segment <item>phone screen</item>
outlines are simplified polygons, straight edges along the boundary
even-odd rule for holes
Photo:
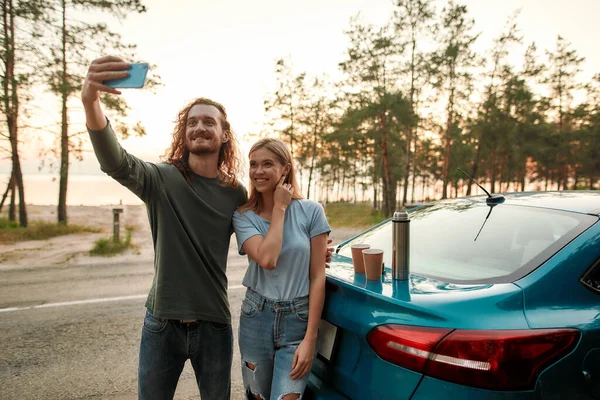
[[[142,88],[145,82],[147,73],[149,68],[148,63],[132,63],[128,69],[129,75],[124,78],[114,79],[103,81],[104,85],[114,88]]]

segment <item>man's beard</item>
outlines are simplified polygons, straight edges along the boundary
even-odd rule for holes
[[[220,146],[217,146],[214,142],[209,142],[198,145],[194,145],[193,142],[188,141],[187,146],[189,153],[198,156],[202,156],[214,154],[220,152]]]
[[[190,154],[192,154],[198,156],[209,155],[218,153],[220,149],[210,148],[206,147],[203,147],[199,148],[194,148],[190,149],[188,148]]]

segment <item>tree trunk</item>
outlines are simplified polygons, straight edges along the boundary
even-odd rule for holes
[[[412,178],[411,191],[411,203],[414,204],[415,202],[415,194],[416,176],[416,170],[413,170]]]
[[[477,176],[478,171],[480,154],[481,150],[481,137],[480,137],[477,144],[476,153],[473,164],[473,167],[471,173],[471,178],[475,180]],[[470,196],[473,183],[470,179],[468,179],[466,196]]]
[[[383,215],[387,217],[393,213],[392,208],[395,202],[395,194],[392,192],[393,188],[391,172],[388,155],[388,141],[387,143],[388,130],[387,121],[384,113],[383,115],[380,115],[380,122],[382,138],[381,144],[383,171],[383,181],[384,185],[383,192]]]
[[[445,141],[443,172],[443,180],[442,199],[447,199],[447,188],[449,180],[449,172],[451,152],[452,136],[452,132],[454,125],[454,94],[455,90],[454,85],[454,65],[452,65],[450,71],[450,92],[448,102],[448,111]]]
[[[16,191],[18,191],[19,197],[19,225],[22,227],[27,227],[28,223],[27,218],[26,205],[24,191],[24,186],[23,177],[21,169],[18,150],[17,129],[16,121],[14,120],[9,123],[12,127],[11,138],[12,162],[14,181],[16,185]]]
[[[14,222],[16,219],[16,186],[14,180],[13,181],[10,190],[11,194],[11,198],[9,208],[9,221]]]
[[[406,150],[405,152],[406,156],[404,172],[404,183],[403,181],[404,188],[402,200],[402,205],[406,205],[407,199],[409,177],[411,169],[412,159],[413,158],[411,148],[414,133],[412,124],[411,123],[407,131],[406,146]],[[410,68],[411,70],[410,103],[410,110],[413,117],[416,113],[414,112],[415,76],[415,60],[416,40],[414,36],[414,26],[411,32],[411,39],[412,44],[411,49],[411,64]],[[413,198],[414,196],[414,190],[413,192]]]
[[[406,204],[408,196],[408,191],[409,177],[411,170],[412,154],[411,147],[413,134],[411,126],[407,133],[407,140],[406,147],[405,151],[406,155],[404,170],[403,189],[402,201],[402,205]]]
[[[14,178],[14,174],[12,173],[11,172],[11,176],[7,185],[7,187],[0,201],[0,212],[1,212],[6,199],[8,196],[9,192],[13,185]]]
[[[312,150],[311,159],[309,169],[308,185],[307,192],[307,199],[310,199],[310,193],[311,187],[314,168],[314,166],[316,155],[316,131],[314,134]]]
[[[356,205],[357,201],[357,178],[356,169],[357,171],[356,164],[356,160],[354,163],[354,170],[355,172],[353,176],[353,192],[354,196],[353,201]]]
[[[579,175],[577,170],[575,167],[574,176],[574,182],[572,188],[572,190],[576,190],[577,188],[579,177]]]
[[[499,192],[502,192],[502,187],[503,177],[505,166],[507,162],[507,157],[502,157],[501,160],[500,168],[499,173],[500,182],[499,183]]]
[[[311,166],[309,168],[309,174],[307,192],[307,199],[310,199],[310,193],[312,180],[313,168],[312,163]]]
[[[373,183],[373,207],[374,209],[378,209],[378,203],[377,199],[378,193],[377,189],[378,183],[379,182],[375,181]]]
[[[14,73],[15,65],[15,29],[13,4],[12,0],[8,0],[3,2],[4,41],[5,57],[4,61],[5,65],[4,93],[5,101],[5,111],[9,134],[9,138],[11,149],[12,172],[11,177],[11,181],[13,185],[13,195],[11,199],[11,213],[14,221],[15,209],[15,191],[18,191],[19,197],[19,225],[23,227],[27,227],[27,217],[23,178],[21,170],[18,148],[18,120],[19,110],[18,83]]]
[[[66,5],[65,0],[63,0],[62,5],[62,68],[62,105],[61,112],[62,116],[61,125],[61,149],[58,208],[58,224],[67,225],[67,211],[66,204],[69,166],[69,146],[67,104],[69,88],[69,84],[67,74],[66,49]]]

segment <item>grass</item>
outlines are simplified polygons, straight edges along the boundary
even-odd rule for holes
[[[330,225],[335,228],[343,227],[364,229],[373,226],[386,219],[381,214],[379,211],[373,209],[369,203],[359,203],[338,202],[327,204],[325,208],[327,218]]]
[[[27,227],[19,227],[18,223],[9,221],[7,218],[0,218],[0,244],[11,244],[22,241],[35,240],[44,240],[59,236],[77,233],[89,232],[94,233],[101,232],[101,229],[88,227],[79,225],[61,225],[44,221],[30,221]]]
[[[132,232],[135,230],[133,226],[125,226],[126,234],[124,239],[120,238],[118,242],[114,242],[113,238],[106,238],[100,239],[95,242],[94,248],[90,251],[90,255],[95,256],[103,256],[107,257],[116,255],[121,253],[130,248],[137,248],[137,246],[131,243]]]

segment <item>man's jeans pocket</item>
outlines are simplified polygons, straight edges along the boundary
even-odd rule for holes
[[[144,317],[143,328],[146,330],[153,333],[159,333],[165,329],[168,325],[168,321],[156,317],[148,310],[147,310],[145,318]]]
[[[208,323],[211,327],[212,328],[217,331],[224,331],[228,329],[231,325],[229,324],[220,323],[218,322],[208,321]]]

